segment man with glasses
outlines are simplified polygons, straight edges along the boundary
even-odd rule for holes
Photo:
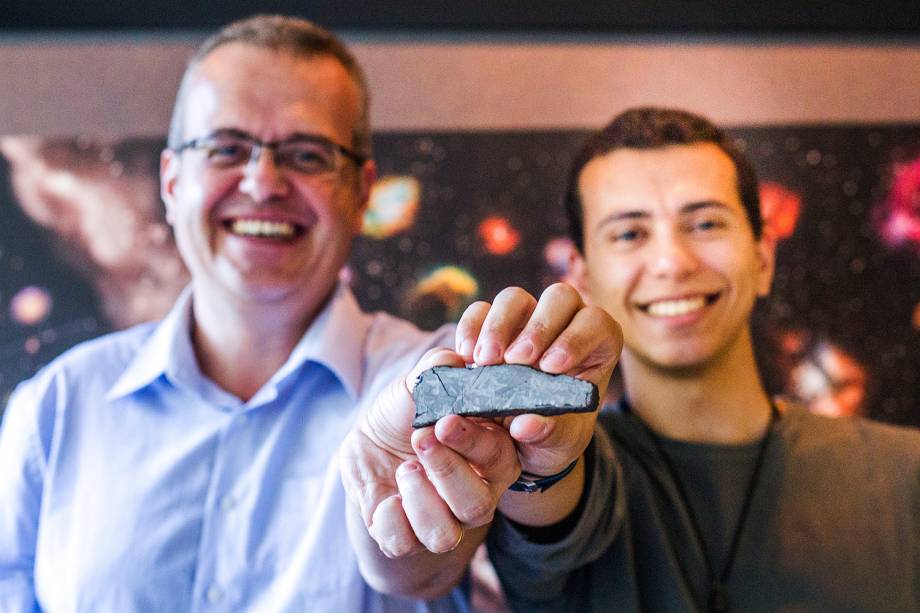
[[[385,314],[365,315],[338,277],[359,227],[376,171],[370,153],[367,91],[363,75],[350,52],[333,36],[305,21],[281,17],[256,17],[229,25],[204,43],[189,64],[181,84],[161,165],[161,194],[192,282],[165,319],[79,345],[19,387],[9,402],[0,438],[0,611],[320,611],[463,610],[466,605],[457,585],[501,493],[524,469],[545,476],[571,465],[588,443],[594,421],[590,415],[553,419],[527,416],[508,426],[522,442],[519,448],[503,428],[482,428],[474,442],[459,417],[440,429],[453,443],[466,442],[463,455],[438,447],[432,427],[413,434],[404,417],[412,410],[404,378],[428,348],[446,344],[459,350],[429,353],[421,364],[519,361],[604,382],[619,351],[616,325],[598,309],[585,308],[572,289],[558,287],[537,301],[519,289],[504,292],[493,307],[481,302],[464,317],[457,345],[450,327],[428,334]],[[434,448],[439,459],[465,463],[458,474],[477,479],[487,504],[433,539],[418,522],[417,508],[402,507],[401,486],[420,485],[394,473],[429,470],[428,494],[442,464],[427,462]],[[420,538],[407,534],[397,553],[417,548],[411,559],[389,560],[358,522],[369,517],[392,526],[409,517]],[[432,600],[412,601],[375,592],[362,579],[346,526],[347,517],[365,570],[383,590]],[[354,426],[342,472],[351,476],[350,507],[341,483],[337,450]],[[550,521],[572,506],[564,486],[545,505]],[[502,356],[520,329],[528,348]],[[380,494],[362,500],[355,483]]]

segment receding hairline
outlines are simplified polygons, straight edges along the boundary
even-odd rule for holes
[[[271,53],[284,54],[295,60],[307,62],[328,58],[342,67],[353,86],[357,99],[357,117],[352,132],[352,147],[360,153],[371,155],[369,116],[369,94],[363,70],[353,57],[347,62],[337,53],[327,49],[307,50],[290,43],[282,42],[266,43],[260,40],[239,39],[223,40],[218,44],[201,47],[190,60],[184,71],[176,96],[167,139],[167,147],[174,149],[180,145],[185,136],[186,99],[190,90],[199,78],[202,65],[220,49],[235,46],[264,50]]]
[[[254,50],[277,56],[283,57],[283,61],[291,61],[293,65],[306,64],[325,64],[339,68],[350,83],[356,102],[356,110],[359,114],[363,112],[363,96],[361,84],[355,78],[345,65],[335,56],[327,53],[319,53],[307,55],[284,48],[272,48],[260,45],[255,45],[242,41],[232,41],[213,49],[188,67],[182,80],[190,86],[196,85],[202,78],[213,78],[219,75],[220,70],[235,70],[234,65],[226,66],[227,59],[214,57],[233,48],[243,50]],[[202,74],[210,66],[211,70],[218,73]],[[292,71],[290,74],[297,74]]]

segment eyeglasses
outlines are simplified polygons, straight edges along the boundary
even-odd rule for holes
[[[234,131],[223,131],[203,137],[190,140],[172,150],[178,154],[188,149],[204,151],[208,165],[217,168],[234,168],[257,160],[263,150],[272,150],[275,163],[304,174],[317,175],[334,172],[340,169],[343,157],[354,161],[359,167],[366,161],[367,157],[321,136],[311,135],[297,135],[281,141],[262,141],[244,132]]]

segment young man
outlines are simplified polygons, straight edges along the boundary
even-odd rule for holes
[[[403,406],[381,392],[392,380],[401,380],[429,347],[454,344],[450,327],[430,335],[385,314],[362,314],[349,289],[338,282],[374,181],[364,77],[351,54],[335,37],[305,21],[281,17],[257,17],[231,24],[206,41],[190,63],[182,82],[161,167],[161,193],[192,283],[163,322],[137,327],[75,347],[18,388],[8,406],[0,435],[0,611],[366,611],[466,609],[462,594],[451,592],[477,543],[475,534],[451,553],[419,553],[414,559],[431,577],[423,594],[412,585],[402,591],[438,600],[414,602],[374,592],[362,578],[345,527],[348,510],[335,454],[347,433],[379,396],[373,415],[398,415]],[[507,301],[488,309],[494,338],[509,338],[533,317],[551,330],[541,341],[562,351],[562,370],[574,369],[595,343],[616,344],[609,318],[570,295],[564,310],[514,291]],[[483,477],[506,483],[519,460],[506,432],[490,440],[512,451]],[[585,312],[607,329],[578,331]],[[618,348],[612,347],[596,378],[612,365]],[[585,445],[592,427],[575,420]],[[576,457],[580,450],[567,443],[560,454]],[[441,565],[462,570],[443,574]]]
[[[598,461],[612,468],[594,473],[576,529],[547,531],[498,520],[490,537],[491,552],[512,604],[519,610],[606,611],[920,611],[920,433],[860,420],[823,418],[793,406],[776,406],[764,391],[754,358],[748,320],[757,297],[767,295],[773,271],[774,241],[762,234],[755,171],[724,134],[704,118],[680,111],[644,108],[627,111],[590,139],[575,159],[566,204],[578,252],[571,277],[588,301],[604,308],[623,326],[624,350],[621,362],[625,396],[612,411],[600,416],[613,444],[597,441]]]

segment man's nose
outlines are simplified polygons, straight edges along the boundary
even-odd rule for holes
[[[654,239],[650,262],[652,272],[657,276],[676,278],[683,278],[699,269],[699,260],[691,245],[687,242],[686,238],[675,232],[662,235]]]
[[[283,171],[276,161],[274,151],[265,147],[257,147],[253,149],[251,158],[243,169],[243,177],[239,185],[239,191],[247,195],[256,202],[263,202],[286,196],[290,189],[290,185]]]

